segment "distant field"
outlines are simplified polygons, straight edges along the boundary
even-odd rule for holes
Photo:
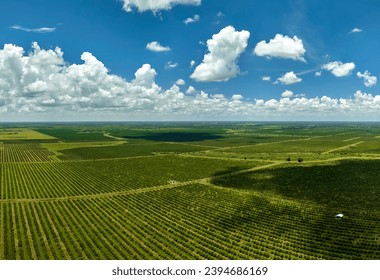
[[[45,134],[49,135],[52,137],[65,141],[108,141],[111,139],[110,138],[104,135],[104,132],[96,130],[95,131],[91,130],[87,130],[81,127],[75,128],[77,127],[71,127],[69,128],[65,127],[55,127],[51,128],[39,128],[38,131]]]
[[[380,259],[380,124],[374,123],[143,123],[102,124],[31,124],[18,127],[0,126],[0,259],[184,259]]]
[[[119,158],[130,157],[143,156],[156,154],[175,153],[173,154],[180,153],[192,152],[210,149],[206,147],[200,146],[184,145],[173,143],[152,143],[136,144],[128,143],[121,145],[104,147],[104,146],[67,149],[60,152],[63,154],[59,159],[66,160],[95,159],[110,158]]]
[[[20,128],[0,128],[0,141],[7,140],[46,140],[55,139],[55,137],[30,129]]]

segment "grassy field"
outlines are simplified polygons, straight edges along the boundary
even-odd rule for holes
[[[7,140],[45,140],[56,139],[53,136],[44,134],[35,130],[30,129],[26,128],[4,128],[0,127],[0,141]]]
[[[0,259],[255,259],[380,259],[380,124],[374,123],[129,123],[120,124],[95,123],[91,124],[32,124],[16,126],[3,125],[0,130]]]

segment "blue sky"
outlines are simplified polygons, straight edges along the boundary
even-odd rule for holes
[[[3,120],[43,120],[48,119],[69,120],[209,120],[379,120],[380,99],[377,78],[379,74],[380,50],[380,2],[376,0],[353,1],[317,0],[230,1],[204,0],[157,0],[149,7],[149,1],[131,0],[2,0],[0,14],[0,115]],[[86,62],[81,58],[84,53],[91,53]]]

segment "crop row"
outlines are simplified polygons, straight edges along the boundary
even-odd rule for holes
[[[89,201],[42,203],[5,204],[6,210],[6,230],[5,259],[125,259],[182,259],[225,258],[229,255],[232,257],[236,256],[228,253],[229,248],[225,245],[222,249],[212,247],[218,245],[217,240],[213,240],[194,230],[189,226],[178,225],[176,221],[148,213],[146,208],[140,209],[138,205],[139,200],[132,200],[128,210],[118,206],[119,199],[113,199],[109,201],[99,200]]]
[[[182,251],[194,257],[200,257],[190,248],[181,247],[173,237],[166,234],[165,230],[149,225],[141,214],[131,212],[125,220],[125,213],[119,212],[103,203],[100,207],[97,202],[84,200],[75,202],[31,203],[25,203],[5,204],[5,222],[6,226],[4,255],[6,259],[133,259],[179,259],[187,256]]]
[[[3,255],[5,259],[314,259],[318,258],[339,259],[378,259],[380,255],[380,245],[372,236],[378,228],[375,218],[364,228],[364,222],[359,225],[349,221],[326,218],[327,210],[306,205],[301,208],[291,207],[252,195],[242,195],[237,191],[224,190],[202,185],[195,185],[154,192],[149,192],[132,195],[123,195],[105,198],[42,202],[14,203],[0,203],[3,210]],[[321,212],[315,215],[315,211]]]
[[[209,228],[206,233],[209,237],[214,230],[216,240],[221,244],[223,240],[231,250],[238,249],[242,250],[247,258],[306,258],[334,258],[334,251],[341,258],[363,258],[363,255],[369,257],[380,253],[380,247],[373,242],[363,243],[352,245],[353,241],[360,237],[364,240],[376,232],[377,223],[375,218],[372,222],[365,221],[366,216],[360,216],[362,223],[349,221],[340,223],[327,210],[310,208],[305,212],[308,207],[306,203],[302,208],[289,207],[281,203],[268,203],[268,199],[260,199],[254,196],[233,194],[229,191],[212,190],[198,187],[194,187],[185,191],[178,189],[164,191],[171,196],[160,202],[156,195],[149,193],[144,194],[145,198],[140,202],[145,201],[144,205],[164,205],[155,212],[161,210],[163,215],[167,213],[175,213],[171,220],[180,221],[185,221],[184,225],[199,222],[198,227],[202,230],[206,224]],[[319,237],[321,233],[328,235],[328,239]],[[258,257],[258,252],[262,249],[264,254]],[[314,214],[317,210],[321,214]],[[363,234],[364,227],[367,233]],[[150,194],[152,199],[147,199]],[[251,255],[247,254],[252,249]],[[322,232],[316,232],[320,228]]]
[[[260,164],[260,162],[248,163],[243,162],[236,166],[237,163],[224,160],[200,159],[188,159],[175,156],[159,156],[151,158],[141,158],[112,160],[69,162],[32,163],[11,163],[3,164],[3,177],[1,199],[16,199],[41,198],[62,197],[104,193],[129,190],[167,184],[171,181],[186,181],[211,176],[220,171],[228,172],[233,168],[248,168]]]
[[[336,166],[299,168],[281,168],[244,174],[210,181],[220,186],[196,185],[139,194],[87,199],[85,195],[144,187],[152,183],[156,185],[169,179],[182,180],[215,174],[217,170],[232,170],[227,161],[214,161],[199,159],[185,159],[175,156],[163,156],[147,159],[53,163],[2,163],[1,186],[0,258],[11,259],[323,259],[376,259],[380,258],[379,227],[378,177],[377,169],[378,161],[346,162]],[[11,198],[37,198],[66,196],[83,195],[83,199],[42,202],[28,202],[16,203],[3,200]],[[343,185],[326,178],[326,174],[333,174]],[[334,218],[341,210],[345,213],[344,219]],[[355,204],[354,210],[347,206]],[[325,201],[326,195],[331,199]]]
[[[70,164],[45,163],[43,164],[3,164],[2,194],[1,195],[2,199],[8,199],[49,198],[53,197],[72,196],[110,192],[122,189],[128,189],[127,185],[122,182],[118,183],[110,178],[102,177],[100,173],[94,172],[89,173],[79,168],[72,168]]]
[[[53,160],[49,157],[53,154],[51,152],[44,148],[39,144],[35,143],[30,144],[3,144],[3,150],[1,160],[3,162],[48,162]]]

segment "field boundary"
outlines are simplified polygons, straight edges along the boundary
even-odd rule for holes
[[[114,136],[109,133],[104,132],[103,134],[104,136],[112,139],[121,140],[125,142],[126,144],[127,142],[126,138],[118,137]]]
[[[348,148],[356,146],[362,143],[364,143],[364,141],[360,141],[349,145],[344,146],[329,150],[321,153],[321,154],[325,154],[341,150],[349,149]]]
[[[184,153],[177,156],[181,157],[185,157],[198,158],[210,159],[221,160],[242,161],[246,161],[258,162],[272,162],[276,160],[266,159],[254,159],[256,158],[249,159],[229,157],[225,157],[211,156],[204,155],[190,154]]]
[[[363,137],[356,137],[352,138],[343,140],[343,142],[347,142],[355,140],[362,138]]]

